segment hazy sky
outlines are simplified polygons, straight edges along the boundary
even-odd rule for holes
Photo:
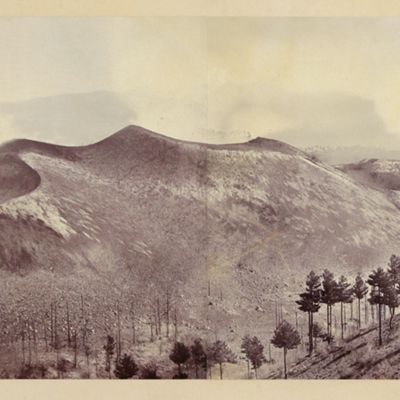
[[[214,142],[242,141],[255,136],[275,137],[298,146],[317,145],[362,145],[388,147],[400,146],[400,19],[283,18],[0,18],[0,142],[17,136],[68,144],[80,144],[96,141],[131,123],[184,139]]]

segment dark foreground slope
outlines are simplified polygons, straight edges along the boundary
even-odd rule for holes
[[[378,329],[376,325],[370,326],[354,334],[344,341],[338,343],[329,347],[324,343],[320,343],[314,354],[310,357],[306,357],[299,360],[290,366],[289,379],[399,379],[400,375],[400,321],[398,315],[393,322],[392,329],[389,329],[389,324],[386,320],[383,326],[383,346],[378,346]],[[269,378],[281,378],[281,370],[267,376]]]

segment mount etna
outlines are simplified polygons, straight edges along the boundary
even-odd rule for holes
[[[335,166],[327,165],[305,152],[279,141],[261,138],[238,144],[215,145],[180,141],[134,126],[129,126],[100,142],[82,147],[68,147],[26,140],[16,140],[0,146],[0,262],[2,318],[3,322],[2,341],[9,346],[20,346],[23,331],[24,360],[28,356],[27,335],[46,337],[46,346],[63,334],[69,346],[86,326],[79,350],[86,354],[88,366],[98,356],[87,349],[90,336],[93,343],[104,341],[107,334],[114,333],[119,340],[120,352],[151,336],[153,349],[138,347],[136,358],[148,361],[148,352],[162,355],[168,345],[161,340],[157,345],[153,336],[196,336],[229,340],[234,351],[238,353],[242,336],[249,332],[269,340],[274,327],[277,306],[282,317],[294,319],[295,299],[309,270],[320,272],[327,268],[345,276],[364,275],[377,266],[384,265],[398,245],[400,233],[400,161],[364,160],[358,163]],[[62,355],[62,346],[57,344],[57,363]],[[36,357],[33,343],[31,351],[30,357]]]

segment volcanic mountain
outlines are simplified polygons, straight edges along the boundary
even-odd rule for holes
[[[126,284],[134,291],[144,287],[156,292],[169,285],[176,287],[188,308],[200,310],[218,302],[227,315],[239,315],[250,310],[267,310],[275,296],[289,297],[298,291],[310,269],[330,268],[338,273],[366,272],[384,263],[397,248],[400,231],[400,212],[393,194],[399,187],[382,188],[348,171],[355,168],[335,168],[317,161],[304,152],[279,141],[258,138],[242,144],[216,145],[186,142],[166,137],[136,126],[129,126],[102,141],[85,147],[66,147],[26,140],[13,141],[0,146],[0,266],[3,279],[29,279],[38,274],[52,274],[89,285],[97,279],[107,281],[110,273],[131,274]]]

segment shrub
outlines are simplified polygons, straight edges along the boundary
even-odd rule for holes
[[[142,367],[140,379],[161,379],[161,377],[157,375],[157,366],[153,363],[149,363]]]
[[[124,354],[121,359],[117,362],[116,367],[114,372],[116,377],[120,379],[127,379],[131,378],[135,375],[136,375],[138,371],[138,367],[134,360],[130,355],[126,354]]]

